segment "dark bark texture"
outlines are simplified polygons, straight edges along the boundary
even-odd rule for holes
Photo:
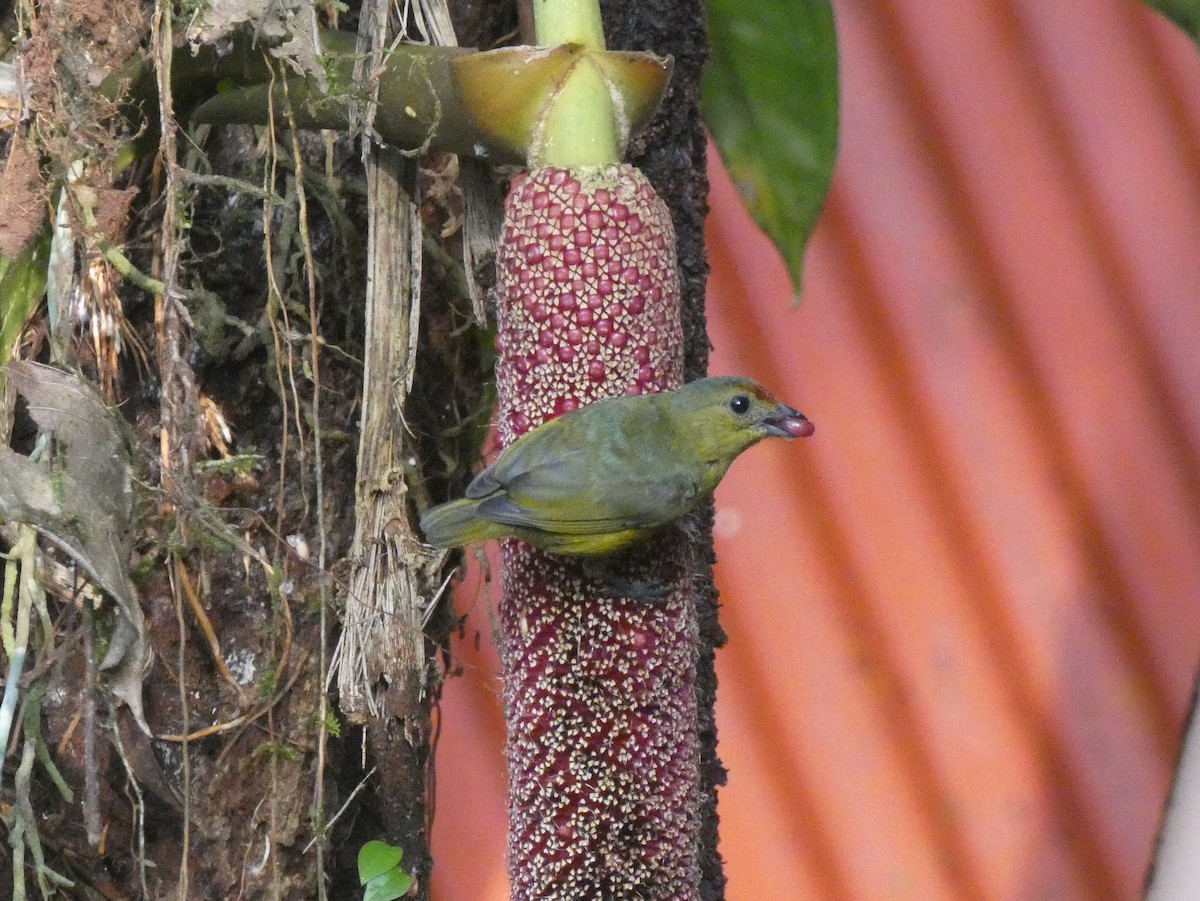
[[[704,3],[690,0],[602,0],[606,39],[613,50],[646,50],[674,57],[674,70],[668,94],[656,117],[630,148],[629,161],[643,171],[671,211],[676,234],[681,296],[685,382],[706,375],[710,345],[706,327],[705,302],[708,266],[704,242],[704,221],[707,213],[706,134],[700,114],[700,82],[709,51]],[[717,593],[712,577],[712,509],[708,506],[694,517],[695,529],[691,531],[695,564],[695,602],[699,635],[696,681],[701,783],[700,840],[701,898],[710,901],[723,899],[726,881],[718,848],[717,787],[725,785],[726,773],[717,752],[717,731],[714,713],[717,684],[714,662],[716,649],[724,645],[727,636],[719,623]]]

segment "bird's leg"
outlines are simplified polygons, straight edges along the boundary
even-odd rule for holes
[[[655,605],[664,603],[670,595],[673,585],[656,574],[652,556],[647,548],[655,543],[651,540],[638,547],[614,552],[603,556],[585,558],[581,561],[584,574],[595,581],[604,590],[616,596]]]
[[[606,566],[602,557],[584,563],[584,572],[606,590],[611,592],[615,597],[625,598],[654,605],[664,603],[670,594],[671,586],[660,581],[629,578],[614,572]]]

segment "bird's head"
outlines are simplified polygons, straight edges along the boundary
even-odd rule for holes
[[[811,436],[814,431],[813,425],[802,413],[780,402],[765,388],[754,380],[741,377],[713,377],[693,382],[676,392],[677,401],[697,444],[707,459],[722,460],[727,464],[744,450],[766,437],[781,437],[788,439]]]

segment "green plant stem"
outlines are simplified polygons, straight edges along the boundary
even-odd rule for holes
[[[573,43],[582,49],[577,61],[565,77],[557,94],[551,101],[551,110],[544,121],[542,136],[530,153],[529,165],[534,168],[549,166],[572,168],[606,165],[621,162],[621,141],[611,87],[601,70],[590,57],[592,53],[602,53],[605,49],[599,6],[596,0],[534,0],[535,32],[538,44],[548,46]]]
[[[535,22],[535,37],[538,44],[544,46],[553,46],[561,44],[578,44],[587,49],[602,51],[606,49],[599,6],[597,0],[534,0],[533,7]]]
[[[554,166],[571,169],[588,166],[601,166],[618,163],[621,156],[619,136],[614,118],[615,110],[609,85],[598,68],[585,55],[570,71],[545,120],[543,136],[536,159],[531,153],[530,166]]]

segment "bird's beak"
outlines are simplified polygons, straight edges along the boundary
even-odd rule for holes
[[[789,439],[797,437],[810,437],[814,432],[816,427],[802,413],[788,406],[780,404],[771,416],[764,418],[763,423],[767,435]]]

